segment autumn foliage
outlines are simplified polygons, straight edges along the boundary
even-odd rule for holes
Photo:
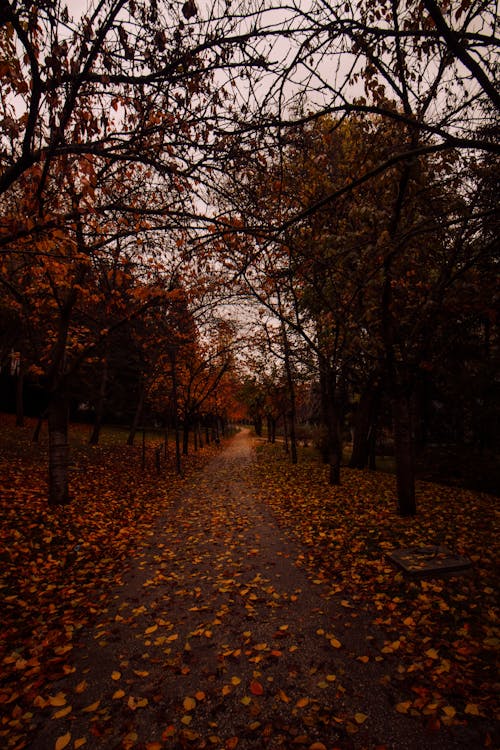
[[[154,442],[149,437],[146,467],[142,472],[141,447],[124,446],[124,433],[106,433],[99,446],[88,446],[88,427],[72,427],[71,434],[74,461],[69,487],[75,502],[61,510],[47,506],[47,438],[44,430],[40,445],[31,444],[32,421],[23,429],[15,428],[13,417],[2,415],[0,428],[1,572],[2,618],[0,645],[0,704],[3,721],[0,731],[1,745],[6,748],[23,747],[22,739],[34,713],[46,704],[42,697],[51,683],[74,671],[71,654],[82,630],[98,617],[112,586],[120,581],[131,557],[137,557],[155,529],[155,521],[178,499],[183,481],[176,475],[171,445],[169,457],[158,476],[154,459]],[[214,449],[206,446],[203,452],[185,458],[183,464],[184,475],[188,476],[210,456]]]
[[[496,567],[498,544],[495,537],[496,515],[493,498],[487,495],[425,482],[417,483],[422,512],[413,522],[394,516],[395,490],[390,474],[345,469],[342,487],[328,487],[326,481],[327,468],[309,459],[290,466],[279,447],[268,445],[259,452],[259,496],[272,510],[281,527],[291,534],[303,548],[298,563],[306,569],[318,586],[325,587],[328,597],[339,598],[346,612],[367,612],[372,620],[373,638],[362,659],[366,662],[387,660],[387,683],[406,691],[408,698],[397,703],[394,710],[417,717],[435,728],[487,719],[486,725],[498,715],[498,677],[495,666],[499,644],[498,613],[496,607]],[[433,545],[443,544],[473,561],[472,573],[458,576],[409,580],[388,561],[385,554],[399,547]]]

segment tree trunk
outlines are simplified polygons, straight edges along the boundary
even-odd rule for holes
[[[135,413],[129,433],[127,441],[127,445],[132,446],[134,443],[135,435],[139,426],[142,416],[145,397],[145,389],[141,378],[141,382],[139,384],[139,395]]]
[[[46,411],[38,417],[37,423],[34,432],[33,431],[32,442],[38,443],[40,434],[42,428],[44,419],[47,415],[47,411]]]
[[[25,368],[23,355],[21,355],[17,374],[16,385],[16,426],[20,427],[24,427],[24,386]]]
[[[182,451],[183,455],[187,456],[189,452],[189,445],[190,423],[188,419],[189,418],[185,418],[183,425],[183,432]]]
[[[268,443],[272,443],[272,419],[270,414],[266,414],[267,428],[267,441]]]
[[[363,469],[367,466],[370,454],[370,437],[374,430],[374,427],[380,394],[379,388],[373,376],[369,380],[361,395],[354,421],[354,425],[353,446],[349,466],[351,468]]]
[[[322,402],[323,416],[326,421],[325,427],[326,441],[325,451],[329,468],[329,483],[332,485],[340,485],[340,471],[342,455],[342,445],[340,431],[339,406],[336,401],[337,391],[337,376],[333,369],[329,366],[327,361],[324,361],[320,364],[322,397]]]
[[[178,411],[178,387],[177,380],[176,357],[176,351],[174,347],[169,351],[172,370],[172,396],[174,416],[175,442],[176,470],[178,475],[182,475],[180,440],[179,420]]]
[[[68,504],[70,500],[68,486],[68,458],[69,454],[68,437],[68,404],[66,394],[62,392],[56,391],[51,394],[48,410],[49,454],[49,505],[56,506]]]
[[[401,516],[414,516],[416,512],[415,489],[415,469],[414,446],[412,423],[411,400],[408,394],[400,392],[393,395],[393,419],[394,441],[398,502],[399,511]]]
[[[296,428],[296,404],[295,389],[291,364],[290,353],[290,347],[288,337],[284,325],[282,325],[282,330],[284,346],[284,360],[287,382],[289,400],[290,432],[291,459],[293,464],[297,464],[297,451]]]
[[[108,360],[106,355],[103,361],[98,397],[96,407],[95,420],[89,442],[92,445],[97,445],[99,441],[100,431],[102,425],[106,395],[108,375]]]

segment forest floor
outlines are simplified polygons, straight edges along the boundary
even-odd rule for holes
[[[130,457],[120,465],[114,448],[100,448],[79,457],[74,481],[75,503],[56,512],[44,506],[44,465],[33,447],[18,451],[2,444],[2,620],[0,655],[0,741],[4,748],[40,750],[75,748],[157,750],[163,749],[268,750],[457,750],[498,746],[497,617],[495,586],[496,539],[493,497],[424,483],[419,486],[419,514],[415,520],[397,518],[391,476],[345,470],[342,488],[327,487],[324,467],[306,463],[291,467],[281,448],[257,444],[244,430],[223,447],[206,449],[186,464],[185,477],[140,475]],[[444,543],[473,560],[474,567],[469,575],[414,581],[406,579],[387,561],[386,552],[399,545]]]

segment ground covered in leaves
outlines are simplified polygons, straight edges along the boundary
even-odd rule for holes
[[[74,504],[57,512],[45,506],[46,455],[8,424],[2,431],[2,514],[0,740],[6,748],[45,750],[69,748],[222,749],[403,750],[493,747],[496,741],[495,662],[497,647],[494,564],[495,556],[494,508],[491,497],[427,484],[419,485],[419,517],[410,521],[397,518],[391,476],[344,470],[342,488],[328,488],[324,468],[309,461],[290,467],[280,447],[259,446],[256,458],[244,433],[223,450],[206,449],[187,463],[185,480],[177,479],[167,464],[158,477],[152,465],[141,471],[140,450],[109,442],[98,448],[76,447],[73,482]],[[473,573],[441,580],[408,581],[387,562],[386,552],[401,545],[443,543],[474,560]]]

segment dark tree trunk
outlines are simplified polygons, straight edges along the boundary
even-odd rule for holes
[[[288,455],[289,451],[289,447],[288,430],[288,423],[286,411],[283,415],[284,433],[284,443],[285,451]]]
[[[376,421],[372,426],[370,431],[369,438],[369,462],[368,466],[370,470],[375,471],[376,469],[376,453],[377,431],[377,426]]]
[[[324,412],[326,440],[326,449],[327,461],[329,465],[329,483],[332,485],[340,485],[340,471],[342,455],[342,445],[340,431],[339,406],[336,399],[337,393],[337,379],[335,373],[325,360],[321,365],[322,375],[321,379],[322,385],[322,400]]]
[[[189,444],[190,424],[189,419],[185,418],[183,422],[183,430],[182,451],[183,455],[187,456],[189,452]]]
[[[33,431],[32,442],[38,443],[40,434],[43,425],[43,421],[47,415],[46,411],[38,417],[37,423],[34,432]]]
[[[24,384],[25,370],[24,359],[21,354],[16,382],[16,426],[20,427],[24,427]]]
[[[132,423],[127,440],[127,445],[132,446],[134,443],[136,433],[142,418],[145,396],[145,389],[141,379],[141,381],[139,384],[139,391],[138,400]]]
[[[354,423],[353,447],[349,464],[350,468],[364,469],[368,464],[371,444],[369,439],[373,433],[380,394],[379,388],[373,375],[369,380],[361,395],[357,410],[355,416]]]
[[[254,420],[254,425],[255,431],[257,436],[260,437],[262,436],[262,418],[261,416],[257,416]]]
[[[414,516],[416,512],[415,489],[415,473],[414,440],[412,424],[411,400],[409,394],[400,392],[393,395],[393,419],[394,441],[398,502],[399,511],[402,516]]]
[[[272,420],[271,415],[267,414],[266,416],[267,426],[267,441],[268,443],[272,443]]]
[[[97,445],[99,441],[101,427],[102,425],[106,395],[108,376],[108,361],[107,356],[105,356],[103,362],[98,397],[96,405],[95,419],[91,435],[89,441],[90,445]]]
[[[284,355],[284,360],[287,382],[289,400],[290,432],[290,438],[291,456],[292,464],[297,464],[297,450],[296,427],[296,405],[295,388],[291,364],[289,340],[283,325]]]
[[[180,439],[179,419],[178,410],[178,387],[177,380],[176,357],[176,351],[174,347],[170,351],[170,357],[172,369],[172,396],[174,415],[175,443],[176,469],[178,475],[182,474]]]
[[[64,505],[69,503],[68,474],[68,458],[69,454],[68,437],[68,402],[65,392],[56,391],[51,394],[48,410],[49,454],[49,505],[56,506]]]

